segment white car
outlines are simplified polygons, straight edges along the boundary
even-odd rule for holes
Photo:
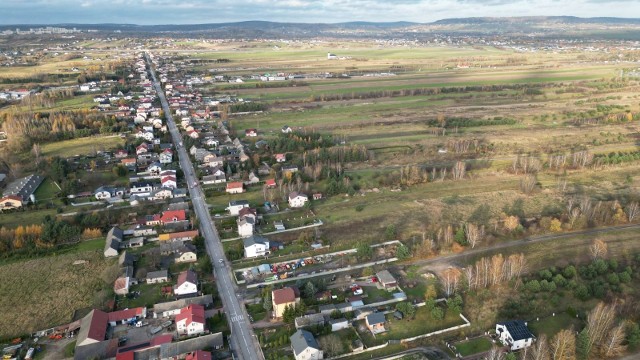
[[[223,259],[219,259],[219,263],[222,263],[220,264],[224,263],[224,260]]]

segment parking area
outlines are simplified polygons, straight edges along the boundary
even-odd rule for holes
[[[160,327],[168,319],[158,319],[148,318],[150,319],[145,319],[141,322],[143,326],[138,327],[135,325],[119,325],[114,328],[112,338],[120,338],[122,345],[127,344],[134,344],[147,341],[159,335],[170,334],[176,337],[175,325],[170,325],[155,333],[153,333],[153,329]]]

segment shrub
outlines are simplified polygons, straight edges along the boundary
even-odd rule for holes
[[[579,300],[584,301],[588,300],[590,297],[590,293],[588,288],[584,285],[580,285],[575,289],[574,294]]]
[[[574,277],[577,273],[576,268],[572,265],[568,265],[563,271],[564,277],[570,279]]]
[[[564,287],[566,284],[567,286],[567,280],[560,274],[556,274],[558,275],[554,276],[553,281],[557,287]]]
[[[541,289],[541,287],[540,282],[539,282],[536,280],[532,280],[528,282],[527,281],[526,286],[527,290],[531,292],[536,293],[540,291]]]
[[[546,269],[545,270],[541,270],[539,273],[540,278],[544,279],[545,280],[551,280],[553,276],[551,271]]]

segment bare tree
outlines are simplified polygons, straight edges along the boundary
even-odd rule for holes
[[[484,226],[478,226],[474,224],[469,223],[465,223],[465,234],[467,242],[474,248],[484,235]]]
[[[551,360],[575,360],[576,358],[575,347],[576,349],[576,339],[574,331],[565,329],[556,334],[553,338],[550,345],[551,353]]]
[[[470,265],[463,269],[463,273],[464,273],[467,286],[469,290],[476,288],[476,284],[477,278],[474,269],[474,267]]]
[[[491,259],[491,284],[496,285],[501,283],[504,277],[504,259],[502,254],[495,254]]]
[[[588,349],[592,349],[602,347],[606,342],[607,337],[610,333],[614,325],[616,310],[615,305],[607,305],[601,302],[600,302],[588,314],[586,327],[589,339],[589,344]]]
[[[446,296],[448,297],[454,294],[458,287],[461,275],[461,271],[458,268],[452,267],[447,268],[442,274],[442,283]]]
[[[327,336],[321,337],[319,341],[321,347],[329,356],[333,356],[340,355],[344,351],[343,346],[341,339],[335,334],[332,334]]]
[[[549,347],[546,336],[543,333],[531,347],[527,353],[523,358],[525,360],[550,360]]]
[[[521,177],[520,184],[520,189],[524,194],[528,195],[532,193],[535,188],[537,181],[536,176],[532,174],[525,174],[522,179]]]
[[[502,350],[498,347],[494,347],[485,355],[484,359],[487,360],[503,360],[504,358],[504,354]]]
[[[626,347],[623,343],[625,339],[625,323],[621,323],[610,331],[602,347],[601,351],[602,355],[608,358],[615,357],[619,356],[626,351]]]
[[[464,178],[465,177],[466,169],[466,164],[462,161],[457,161],[452,169],[452,174],[453,180],[460,180]]]
[[[591,256],[594,260],[599,258],[603,258],[606,257],[608,251],[607,246],[607,245],[604,241],[600,239],[596,239],[589,248]]]
[[[638,202],[632,202],[626,206],[626,212],[628,217],[628,221],[631,222],[637,217],[640,212],[640,208]]]

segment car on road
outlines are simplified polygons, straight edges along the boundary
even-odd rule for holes
[[[224,263],[224,259],[219,259],[219,263],[222,263],[220,264]]]

